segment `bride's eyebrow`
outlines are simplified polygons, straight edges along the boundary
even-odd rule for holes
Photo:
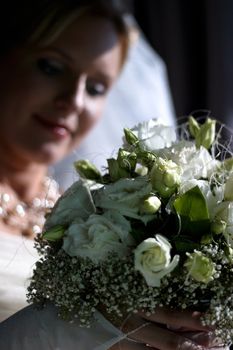
[[[47,54],[52,53],[53,53],[57,54],[67,61],[69,61],[69,63],[73,63],[74,61],[70,55],[68,54],[63,50],[57,47],[51,46],[47,47],[44,47],[39,49],[38,52],[42,54],[45,53],[43,54],[49,53]]]
[[[103,72],[99,72],[95,74],[95,77],[98,79],[100,79],[104,81],[109,84],[113,81],[111,80],[114,80],[114,77],[109,74],[107,74]]]

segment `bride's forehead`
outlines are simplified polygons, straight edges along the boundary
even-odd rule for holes
[[[116,45],[119,40],[119,36],[113,23],[109,19],[100,17],[89,16],[85,16],[75,20],[61,32],[59,36],[51,43],[60,46],[64,46],[68,48],[77,48],[77,50],[81,51],[80,46],[83,50],[88,49],[97,54],[104,52],[110,49]]]

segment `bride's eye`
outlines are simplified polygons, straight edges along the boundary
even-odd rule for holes
[[[91,96],[98,96],[105,95],[108,90],[108,88],[105,83],[91,80],[87,80],[86,85],[86,89],[87,93]]]
[[[37,62],[37,65],[40,71],[49,76],[55,76],[60,74],[63,72],[64,68],[63,64],[55,60],[51,59],[44,58],[40,58]]]

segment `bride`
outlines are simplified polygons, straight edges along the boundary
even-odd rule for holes
[[[91,329],[80,328],[77,324],[65,323],[57,317],[57,312],[51,304],[44,310],[38,311],[32,306],[22,309],[25,305],[26,283],[34,264],[38,257],[33,247],[32,237],[41,231],[45,214],[49,211],[58,197],[58,190],[55,182],[47,177],[48,166],[61,159],[79,144],[101,116],[107,94],[119,75],[126,58],[129,45],[130,31],[126,24],[118,1],[110,0],[25,0],[7,2],[5,10],[1,12],[0,30],[1,40],[0,76],[2,87],[0,94],[1,116],[0,141],[0,218],[1,269],[0,274],[0,318],[0,350],[74,349],[91,350],[118,349],[141,350],[149,347],[163,350],[176,349],[203,349],[211,346],[212,338],[211,330],[201,325],[200,313],[158,310],[149,318],[142,314],[129,318],[122,327],[117,328],[96,311],[96,321]]]

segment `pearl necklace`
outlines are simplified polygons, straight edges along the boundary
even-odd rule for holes
[[[50,212],[56,201],[59,197],[58,185],[56,181],[46,176],[42,183],[42,187],[41,196],[37,196],[29,203],[27,203],[17,200],[16,197],[5,192],[0,194],[0,219],[5,225],[10,227],[19,231],[25,236],[34,236],[42,231],[43,226],[45,221],[45,216]]]

